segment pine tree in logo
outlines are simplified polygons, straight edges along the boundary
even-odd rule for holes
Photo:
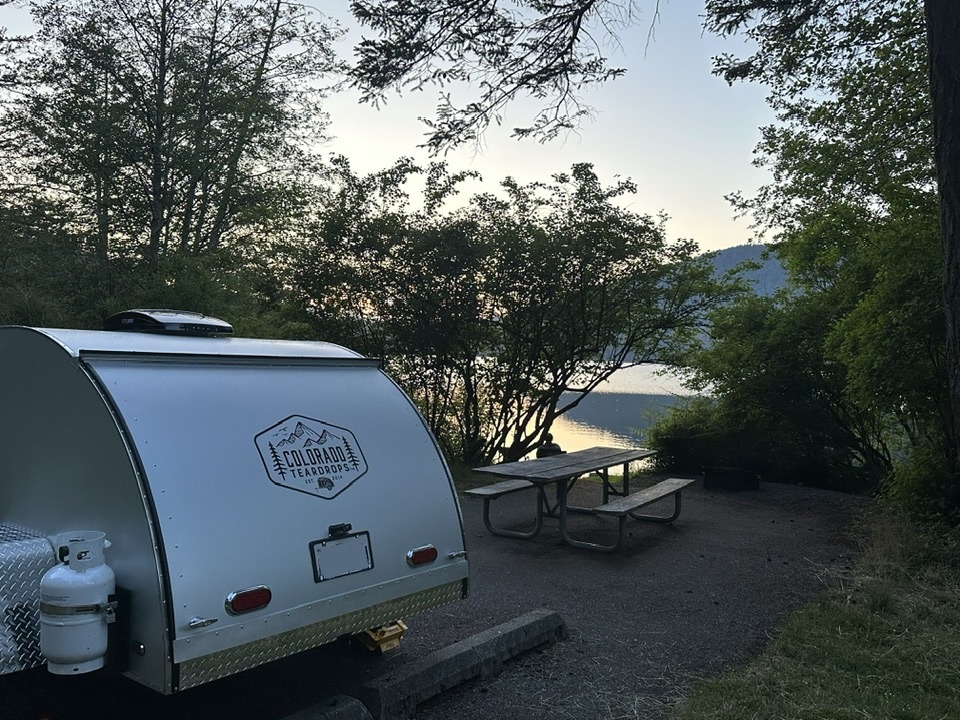
[[[353,466],[354,471],[358,470],[360,464],[359,460],[353,450],[352,446],[346,438],[342,439],[343,444],[348,460]]]
[[[281,477],[281,479],[285,478],[286,474],[283,464],[272,442],[268,444],[271,457],[272,457],[275,472]]]

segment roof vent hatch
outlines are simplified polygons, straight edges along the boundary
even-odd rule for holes
[[[220,319],[193,312],[162,309],[135,309],[120,312],[108,317],[104,322],[103,330],[141,332],[201,336],[216,336],[232,334],[233,328],[230,324]]]

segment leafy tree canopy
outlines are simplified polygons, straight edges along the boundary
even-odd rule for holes
[[[325,335],[338,331],[347,343],[384,358],[394,374],[414,396],[429,422],[453,454],[473,462],[490,460],[497,454],[516,459],[528,451],[555,420],[619,367],[656,358],[664,361],[693,339],[701,325],[704,311],[735,291],[733,285],[713,282],[711,266],[691,242],[668,243],[660,219],[624,210],[617,201],[634,188],[627,180],[605,188],[588,165],[578,165],[548,182],[522,186],[507,178],[501,195],[479,194],[458,210],[443,214],[440,201],[455,192],[464,175],[449,174],[441,163],[420,169],[407,161],[374,176],[356,177],[344,160],[339,166],[340,188],[297,263],[294,276]],[[427,177],[425,210],[409,214],[400,206],[405,179],[421,172]]]
[[[909,504],[950,511],[954,491],[941,483],[948,461],[952,421],[948,404],[946,338],[941,295],[942,262],[938,191],[935,182],[925,44],[920,6],[910,2],[807,3],[759,3],[752,7],[758,27],[773,22],[758,35],[759,53],[747,61],[726,60],[728,70],[771,82],[778,124],[764,129],[757,162],[772,170],[773,181],[752,198],[736,197],[736,204],[776,240],[776,253],[789,271],[794,290],[764,304],[745,301],[716,315],[713,345],[697,360],[702,381],[717,389],[717,434],[726,424],[756,429],[749,436],[768,439],[767,446],[781,448],[779,471],[802,466],[801,458],[830,455],[828,476],[855,471]],[[787,406],[790,411],[777,423],[763,413]],[[746,3],[717,1],[711,7],[742,8]],[[742,22],[743,15],[732,14],[730,22]],[[793,42],[777,33],[790,30]]]
[[[322,81],[335,67],[331,46],[337,29],[318,21],[305,6],[272,0],[204,0],[200,2],[108,0],[104,2],[40,0],[31,7],[38,30],[17,52],[7,71],[12,83],[2,113],[4,163],[0,183],[11,195],[54,198],[71,217],[72,226],[102,262],[118,258],[136,259],[155,269],[161,258],[172,253],[262,252],[257,237],[280,229],[275,220],[298,198],[295,171],[311,167],[311,145],[323,137]]]
[[[514,136],[547,139],[579,124],[592,110],[583,102],[581,92],[586,86],[616,78],[626,70],[610,66],[605,50],[611,37],[634,21],[633,5],[587,0],[547,3],[537,0],[499,3],[480,0],[352,0],[351,9],[355,17],[378,36],[364,39],[356,46],[357,62],[353,72],[354,83],[364,91],[364,100],[381,102],[390,91],[436,85],[441,91],[435,118],[428,121],[430,132],[428,147],[439,150],[476,140],[492,121],[499,123],[504,106],[519,97],[532,97],[543,105],[529,126],[514,128]],[[464,89],[470,97],[477,91],[480,97],[461,102],[458,97]]]

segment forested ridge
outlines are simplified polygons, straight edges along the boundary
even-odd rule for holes
[[[771,295],[786,286],[788,281],[786,271],[773,251],[764,244],[744,244],[721,249],[711,254],[715,275],[720,276],[735,270],[740,273],[753,292],[760,295]]]

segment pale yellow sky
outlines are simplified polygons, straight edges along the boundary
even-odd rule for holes
[[[546,144],[509,138],[509,128],[529,122],[533,111],[521,103],[509,107],[503,127],[487,131],[482,148],[463,147],[443,157],[453,170],[477,170],[483,177],[483,184],[466,186],[467,191],[495,191],[500,181],[509,175],[521,182],[548,181],[552,174],[569,170],[574,163],[591,162],[602,180],[611,184],[619,177],[632,179],[639,189],[627,206],[638,213],[667,213],[669,237],[693,238],[706,251],[745,243],[752,237],[747,219],[736,219],[724,196],[739,190],[749,195],[769,178],[767,173],[751,166],[760,126],[771,122],[772,114],[764,103],[765,89],[743,84],[732,87],[710,73],[713,56],[725,52],[743,55],[745,46],[740,39],[724,40],[703,34],[700,25],[703,3],[662,1],[654,38],[648,43],[650,0],[638,0],[638,24],[621,35],[621,47],[612,52],[611,65],[627,67],[626,77],[589,92],[585,100],[597,110],[595,120],[586,122],[579,132]],[[357,172],[373,172],[387,167],[400,157],[408,155],[425,162],[430,158],[418,145],[423,142],[424,128],[417,116],[431,114],[436,98],[431,92],[395,97],[380,111],[359,103],[357,93],[345,92],[330,98],[326,106],[333,121],[330,131],[334,138],[325,149],[348,156]],[[9,6],[0,7],[0,25],[16,30],[25,26],[26,11]],[[349,57],[351,47],[345,43],[340,52]],[[345,2],[335,13],[342,17],[347,10]]]
[[[489,130],[482,148],[462,148],[444,157],[453,170],[478,170],[484,178],[483,190],[492,190],[507,174],[522,182],[549,180],[551,174],[566,171],[576,162],[592,162],[601,178],[611,184],[617,176],[631,178],[639,188],[629,207],[641,213],[665,212],[671,219],[666,226],[670,237],[694,238],[705,251],[746,243],[751,236],[748,219],[737,219],[724,196],[739,190],[748,195],[769,179],[768,173],[752,166],[753,150],[760,138],[759,127],[772,122],[773,115],[764,103],[765,89],[742,84],[731,87],[711,73],[712,57],[724,52],[742,56],[746,47],[740,39],[724,40],[703,34],[700,24],[703,2],[661,2],[661,16],[653,41],[647,42],[649,24],[641,14],[638,24],[622,36],[622,50],[615,53],[610,64],[629,68],[626,77],[591,92],[586,99],[598,111],[595,120],[584,125],[579,133],[547,144],[510,139],[509,128],[530,121],[522,106],[511,107],[503,127]],[[420,93],[393,99],[380,111],[358,104],[355,92],[332,97],[327,107],[333,119],[331,149],[349,156],[355,170],[366,172],[381,169],[400,156],[411,155],[425,161],[429,156],[416,146],[423,142],[424,128],[416,117],[432,112],[436,96]]]

